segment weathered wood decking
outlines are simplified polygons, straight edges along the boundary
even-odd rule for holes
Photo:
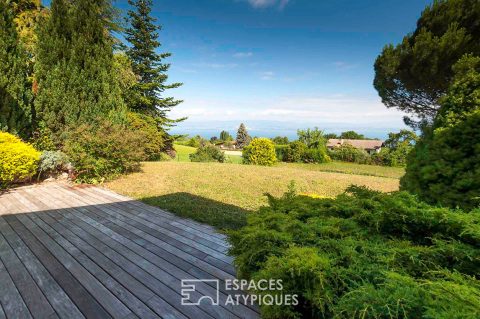
[[[228,246],[223,235],[217,233],[211,227],[177,217],[166,212],[97,187],[75,187],[59,184],[47,184],[11,190],[0,197],[0,318],[158,318],[259,318],[257,310],[250,306],[225,304],[228,294],[221,282],[235,277],[232,258],[226,254]],[[215,280],[196,284],[196,291],[192,293],[192,302],[204,296],[216,296],[216,280],[220,282],[219,305],[212,305],[207,301],[198,306],[181,305],[181,279],[211,279]]]

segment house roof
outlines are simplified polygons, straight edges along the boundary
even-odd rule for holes
[[[343,139],[329,139],[327,143],[327,147],[333,148],[334,147],[340,146],[344,144],[348,144],[356,148],[367,150],[373,150],[378,149],[382,147],[384,142],[380,140],[363,140]]]

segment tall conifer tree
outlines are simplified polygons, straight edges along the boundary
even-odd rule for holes
[[[27,137],[31,132],[32,111],[31,106],[31,87],[28,82],[28,58],[25,50],[19,39],[14,21],[14,16],[12,10],[12,2],[3,0],[0,3],[0,130],[5,130]]]
[[[114,118],[123,116],[125,107],[121,94],[119,85],[114,74],[113,57],[113,49],[114,41],[111,32],[114,25],[113,9],[110,0],[77,0],[72,2],[64,0],[53,0],[51,6],[51,13],[49,18],[41,29],[39,36],[38,54],[36,66],[36,75],[38,83],[38,94],[35,102],[39,117],[53,133],[57,136],[67,128],[86,122],[90,123],[100,118]]]
[[[131,45],[127,53],[132,62],[133,71],[137,75],[138,83],[132,88],[133,102],[131,108],[135,111],[150,115],[156,118],[160,125],[167,126],[182,120],[172,120],[168,118],[167,113],[174,107],[183,101],[172,98],[163,96],[166,90],[176,88],[182,85],[182,83],[166,84],[168,77],[167,72],[171,64],[164,63],[164,59],[170,57],[172,53],[157,53],[156,51],[161,45],[158,39],[161,26],[155,24],[156,19],[151,16],[152,0],[128,0],[129,4],[134,8],[128,12],[128,21],[130,26],[126,31],[126,38]]]

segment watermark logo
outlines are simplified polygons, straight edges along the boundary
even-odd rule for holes
[[[224,281],[220,281],[215,279],[183,279],[181,282],[181,305],[190,306],[196,306],[207,303],[216,306],[232,306],[241,304],[248,305],[298,305],[298,295],[294,294],[282,294],[283,287],[282,280],[264,279],[258,281],[250,280],[246,280],[228,279]],[[220,289],[225,294],[221,299]]]
[[[215,306],[219,305],[220,285],[219,280],[213,279],[181,279],[181,295],[182,297],[181,301],[181,305],[192,306],[197,306],[202,304],[202,302],[208,302]],[[207,294],[201,293],[197,290],[199,284],[209,284],[214,286],[215,290],[211,294]]]

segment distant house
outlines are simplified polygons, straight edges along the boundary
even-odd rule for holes
[[[356,148],[364,150],[370,154],[374,154],[380,152],[383,146],[384,142],[380,140],[363,140],[343,139],[329,139],[327,143],[327,148],[331,150],[335,148],[343,145],[348,144]]]
[[[236,150],[237,148],[236,146],[237,142],[235,141],[229,141],[229,142],[217,144],[218,147],[223,150]]]

